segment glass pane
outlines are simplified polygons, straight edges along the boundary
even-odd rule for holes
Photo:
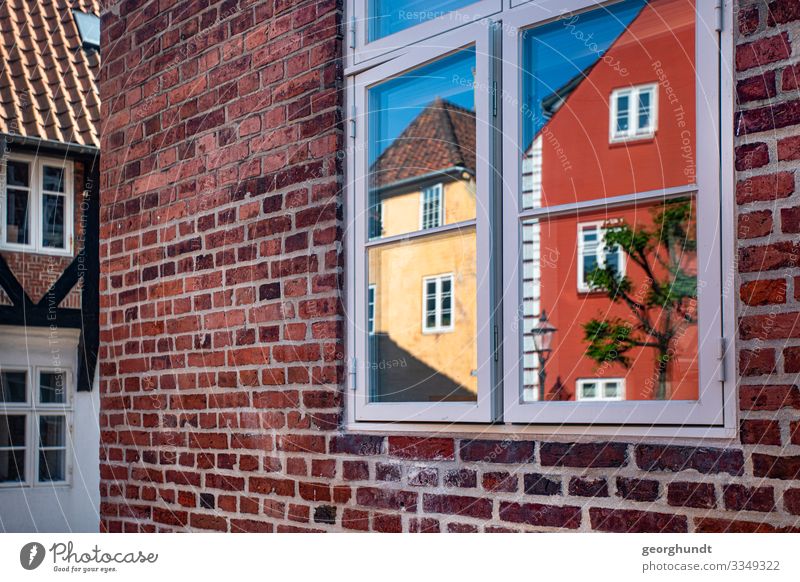
[[[44,194],[43,199],[42,232],[42,242],[43,246],[51,248],[64,248],[64,209],[65,197],[58,195],[52,195]]]
[[[477,0],[369,0],[369,42],[411,27],[417,24],[442,16],[448,12],[469,5]]]
[[[596,383],[584,383],[581,385],[582,391],[582,398],[587,399],[591,399],[596,398]]]
[[[369,285],[376,285],[375,333],[369,336],[370,399],[375,402],[440,402],[475,401],[477,397],[477,379],[472,372],[477,369],[476,322],[476,249],[475,228],[471,227],[371,247],[368,251]],[[453,278],[444,287],[450,297],[446,302],[439,296],[439,300],[446,311],[440,311],[441,325],[453,325],[449,331],[437,328],[437,286],[435,280],[425,282],[426,278],[443,272],[453,272]]]
[[[29,237],[29,203],[30,197],[28,191],[18,190],[11,188],[7,188],[6,230],[6,242],[17,244],[30,244]]]
[[[60,447],[65,446],[66,436],[66,420],[64,416],[40,416],[39,420],[40,434],[40,446],[45,447]]]
[[[650,120],[650,103],[651,95],[649,91],[642,91],[639,96],[639,120],[638,124],[640,131],[645,131],[649,130]]]
[[[614,399],[618,397],[619,393],[619,382],[606,382],[604,386],[604,397],[610,399]]]
[[[26,402],[26,371],[4,371],[0,373],[0,403],[22,403]]]
[[[40,372],[40,402],[45,404],[54,403],[66,403],[66,374],[63,372]]]
[[[25,442],[26,419],[25,415],[2,415],[0,418],[0,447],[25,447]]]
[[[600,209],[546,219],[525,221],[523,243],[530,248],[522,254],[529,257],[523,281],[523,357],[526,382],[523,397],[530,400],[574,400],[580,379],[626,378],[620,398],[628,400],[694,400],[698,398],[697,271],[694,198],[687,198]],[[577,235],[583,222],[600,223],[605,230],[603,249],[616,244],[621,250],[617,269],[599,265],[583,275],[591,292],[581,292],[575,283],[578,247]],[[538,352],[533,340],[541,312],[552,327],[550,352]]]
[[[55,450],[39,451],[39,482],[56,481],[65,481],[65,464],[66,450]]]
[[[25,482],[25,449],[17,449],[15,450],[0,450],[0,482]]]
[[[64,192],[64,169],[50,166],[44,166],[43,171],[43,190],[54,192]]]
[[[8,186],[30,187],[29,176],[29,164],[25,162],[15,161],[8,161],[6,168],[7,173],[6,176]]]
[[[368,209],[382,206],[382,228],[379,234],[374,227],[370,233],[372,239],[399,235],[421,230],[425,215],[422,207],[426,188],[440,189],[439,202],[444,208],[443,224],[451,224],[476,218],[475,159],[476,137],[474,91],[475,49],[468,48],[376,86],[369,91],[369,160],[370,164]]]
[[[525,30],[522,34],[522,105],[521,109],[522,205],[526,208],[558,205],[694,184],[696,171],[695,138],[696,121],[695,4],[693,0],[625,0]],[[657,84],[649,108],[659,114],[653,139],[627,141],[633,134],[617,140],[614,129],[629,134],[639,112],[632,104],[632,90]],[[621,90],[628,94],[617,99],[619,116],[612,116],[612,95]]]

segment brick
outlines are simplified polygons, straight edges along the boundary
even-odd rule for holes
[[[402,532],[402,521],[400,515],[375,514],[373,518],[373,525],[372,530],[376,532],[391,533],[398,533]]]
[[[756,238],[769,235],[772,231],[773,223],[772,211],[768,210],[762,210],[749,213],[739,214],[738,219],[737,237],[740,239]]]
[[[762,419],[744,419],[740,421],[740,439],[743,444],[759,445],[781,445],[780,427],[777,421]]]
[[[440,438],[412,437],[398,436],[390,436],[388,440],[389,454],[395,457],[414,460],[450,460],[454,459],[454,439]]]
[[[800,136],[790,136],[777,141],[777,148],[778,160],[783,161],[791,161],[800,159]]]
[[[739,44],[736,48],[735,60],[737,70],[742,71],[762,66],[788,58],[790,55],[790,45],[787,32],[747,43]]]
[[[416,512],[417,504],[417,494],[413,492],[372,487],[358,487],[356,494],[356,498],[359,505],[381,509],[403,510],[412,513]]]
[[[540,453],[542,466],[584,467],[588,468],[619,467],[625,466],[627,462],[627,445],[620,443],[542,443]]]
[[[714,485],[709,483],[673,482],[668,484],[667,493],[667,500],[669,505],[684,507],[692,507],[706,509],[710,509],[716,507],[716,496]]]
[[[364,455],[368,456],[381,454],[385,437],[349,434],[337,436],[331,438],[329,448],[331,453],[336,454]]]
[[[501,520],[514,523],[518,523],[542,527],[553,527],[569,529],[577,529],[581,523],[581,508],[576,506],[559,506],[534,503],[515,503],[502,501],[500,505],[499,515]]]
[[[773,511],[775,507],[774,498],[774,490],[772,486],[750,487],[739,484],[724,485],[723,495],[724,503],[726,510],[739,511],[750,511],[769,512]]]
[[[742,349],[739,353],[739,369],[742,376],[759,376],[772,374],[775,368],[775,353],[773,349],[770,348],[766,349],[760,349],[750,350]]]
[[[735,123],[738,133],[744,136],[794,125],[800,124],[800,100],[780,102],[762,107],[740,111],[735,115]]]
[[[765,166],[769,163],[769,152],[767,144],[763,142],[755,142],[757,143],[746,144],[736,147],[735,152],[735,167],[737,171],[741,171],[755,169]]]
[[[789,208],[781,208],[781,228],[782,232],[790,234],[799,233],[800,231],[800,207],[793,207]]]
[[[504,471],[499,472],[487,472],[483,474],[482,481],[482,486],[484,490],[492,492],[515,492],[518,488],[518,476]]]
[[[800,488],[795,488],[791,489],[787,489],[783,495],[784,507],[787,512],[793,515],[800,515]]]
[[[439,480],[438,470],[431,467],[418,467],[409,471],[408,482],[410,486],[421,487],[434,487],[438,486]]]
[[[700,533],[797,533],[800,528],[774,526],[766,522],[758,522],[734,520],[706,517],[695,518],[695,532]]]
[[[781,74],[782,83],[780,88],[784,91],[792,91],[800,88],[800,65],[794,64],[796,65],[785,67]]]
[[[459,488],[473,488],[477,487],[477,473],[475,470],[467,469],[456,469],[454,470],[449,470],[445,472],[443,482],[446,487]]]
[[[332,525],[336,523],[337,508],[335,506],[327,505],[323,505],[315,508],[314,511],[314,522],[317,523]]]
[[[770,279],[745,282],[740,288],[740,298],[744,304],[754,306],[785,303],[787,294],[787,287],[785,279]]]
[[[621,498],[634,501],[652,502],[658,499],[659,495],[659,482],[654,480],[640,479],[621,477],[617,477],[616,482],[617,490],[616,494]]]
[[[590,508],[589,512],[592,529],[597,531],[627,533],[680,533],[688,531],[688,521],[685,515],[670,514],[623,509],[595,508]]]
[[[492,512],[492,501],[488,499],[484,499],[464,496],[431,494],[424,494],[423,499],[423,511],[431,513],[440,513],[487,519],[491,518]]]
[[[759,100],[767,99],[775,96],[777,92],[775,70],[770,70],[757,75],[737,82],[736,88],[738,101],[742,103]],[[739,166],[739,157],[737,150],[736,163],[736,169],[741,170],[749,168]]]
[[[795,480],[800,479],[800,456],[785,456],[783,457],[759,453],[753,453],[752,458],[754,475],[757,477],[786,480]]]
[[[515,441],[507,440],[501,441],[474,440],[470,441],[460,441],[459,446],[459,456],[463,461],[472,462],[501,463],[511,463],[515,464],[532,462],[534,457],[534,443],[530,441]]]
[[[744,459],[742,451],[699,447],[656,445],[636,445],[635,450],[636,463],[642,469],[648,471],[663,471],[678,472],[688,470],[694,470],[703,474],[726,473],[736,476],[744,474]]]
[[[758,5],[753,5],[751,6],[741,7],[737,15],[739,30],[742,35],[749,35],[754,33],[758,29],[760,18]]]
[[[793,0],[775,0],[768,4],[767,11],[768,16],[767,21],[768,25],[772,27],[778,24],[784,24],[800,20],[800,5]]]
[[[605,478],[593,479],[576,477],[572,477],[569,482],[569,488],[568,486],[569,495],[585,497],[609,497],[608,483]]]
[[[438,533],[441,531],[439,520],[431,518],[412,518],[410,521],[410,533]]]
[[[739,322],[739,334],[742,339],[780,339],[800,337],[800,312],[788,313],[778,313],[762,315],[746,316],[741,318]]]
[[[532,495],[545,495],[549,496],[556,495],[561,495],[562,488],[560,480],[554,479],[552,475],[544,475],[536,473],[524,474],[524,493]]]
[[[736,198],[737,204],[742,204],[759,201],[766,201],[775,200],[788,197],[795,191],[795,179],[794,172],[784,171],[776,173],[751,177],[738,182],[736,188]]]
[[[740,408],[743,410],[755,410],[774,411],[783,408],[791,408],[800,409],[800,391],[797,386],[785,384],[787,385],[744,385],[739,387]]]

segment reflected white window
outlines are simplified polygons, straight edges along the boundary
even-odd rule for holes
[[[617,246],[609,249],[605,242],[606,229],[598,223],[592,224],[583,224],[579,226],[578,253],[578,290],[582,292],[589,292],[595,290],[589,280],[592,272],[598,269],[612,268],[619,277],[625,274],[625,266],[624,255],[621,249]]]
[[[597,401],[609,401],[624,400],[624,390],[625,382],[624,378],[613,378],[605,379],[598,378],[594,379],[579,379],[576,383],[576,399],[580,401],[594,400]]]
[[[613,90],[611,97],[611,141],[621,141],[635,139],[649,138],[654,136],[656,127],[657,85],[653,84]]]
[[[431,277],[426,277],[423,282],[423,304],[424,308],[423,321],[423,332],[428,333],[440,333],[453,331],[454,327],[453,320],[453,278],[452,274]]]
[[[436,184],[436,185],[423,189],[422,193],[421,214],[421,223],[420,227],[422,230],[436,228],[442,225],[444,205],[442,184]]]

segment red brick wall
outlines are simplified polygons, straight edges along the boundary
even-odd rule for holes
[[[74,218],[73,235],[75,243],[73,247],[73,256],[59,256],[37,253],[0,251],[3,257],[29,297],[34,303],[39,302],[52,285],[61,275],[81,249],[83,240],[82,231],[83,226],[81,197],[84,187],[84,165],[80,162],[75,162],[73,174],[73,200]],[[60,307],[81,308],[80,283],[63,299]],[[0,305],[11,305],[10,299],[0,289]]]
[[[740,2],[737,58],[740,99],[737,145],[741,335],[737,343],[742,377],[740,438],[730,443],[601,442],[590,438],[475,440],[439,435],[356,435],[339,429],[343,416],[343,361],[341,168],[342,126],[340,2],[217,2],[201,10],[188,1],[170,6],[142,0],[121,3],[104,16],[102,228],[101,474],[102,526],[111,531],[208,529],[230,531],[355,530],[394,531],[491,531],[551,528],[649,531],[800,530],[800,394],[794,376],[800,361],[800,325],[793,327],[798,309],[794,262],[798,253],[795,185],[800,145],[792,135],[800,125],[800,100],[793,74],[799,48],[800,17],[792,0]]]

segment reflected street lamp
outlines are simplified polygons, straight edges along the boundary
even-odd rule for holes
[[[546,377],[545,364],[552,351],[551,345],[554,333],[557,331],[549,322],[546,315],[546,311],[542,310],[538,323],[531,330],[534,347],[534,351],[538,354],[539,360],[539,384],[541,392],[540,399],[544,399],[545,393],[545,383]]]

